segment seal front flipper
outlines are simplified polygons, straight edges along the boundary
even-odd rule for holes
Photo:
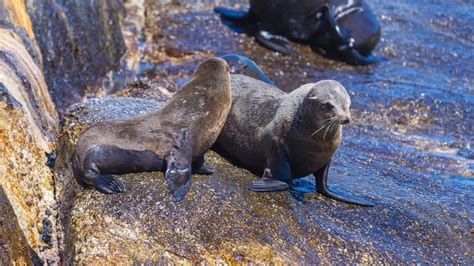
[[[260,30],[256,33],[255,37],[257,41],[258,42],[263,46],[286,55],[293,55],[298,53],[293,49],[293,48],[289,40],[286,38],[282,36],[278,35],[274,35],[266,31]]]
[[[340,201],[367,207],[371,207],[375,206],[375,204],[365,199],[349,195],[345,195],[341,193],[336,193],[330,190],[327,183],[329,166],[331,165],[329,163],[323,167],[315,172],[314,174],[316,181],[316,188],[317,192],[330,198]]]
[[[192,169],[192,145],[185,141],[188,137],[185,131],[181,140],[177,145],[173,146],[169,156],[166,161],[167,165],[165,175],[165,180],[168,188],[172,195],[173,199],[177,202],[181,201],[186,195],[189,189],[191,181]]]
[[[165,178],[168,188],[172,194],[174,200],[177,202],[181,201],[186,195],[189,189],[191,178],[191,171],[190,167],[187,167],[175,162],[171,162],[167,169],[165,173]]]
[[[215,169],[205,164],[204,155],[201,155],[199,158],[192,163],[192,173],[194,174],[209,175],[214,173],[215,171]]]

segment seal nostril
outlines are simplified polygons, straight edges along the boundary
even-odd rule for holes
[[[351,119],[349,118],[345,118],[342,120],[342,124],[349,124],[351,121]]]

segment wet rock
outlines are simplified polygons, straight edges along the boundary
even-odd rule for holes
[[[12,221],[17,220],[17,235],[23,236],[32,254],[38,254],[32,258],[48,259],[52,261],[59,261],[55,227],[56,220],[55,212],[47,214],[47,208],[55,209],[55,201],[52,174],[47,166],[45,153],[52,144],[35,126],[35,120],[31,121],[30,110],[17,100],[6,88],[0,94],[0,140],[1,144],[0,149],[0,188],[12,209],[11,213],[5,213],[4,209],[0,209],[0,216]],[[48,216],[51,227],[49,231],[50,239],[47,244],[44,240],[41,233],[44,229],[43,219]],[[16,258],[24,258],[22,249],[13,248],[10,258],[12,262],[17,262],[21,264],[22,260],[16,261]],[[20,245],[22,237],[7,237],[8,246]]]
[[[314,182],[310,179],[300,179],[295,192],[253,193],[247,189],[248,184],[258,178],[247,171],[236,167],[213,152],[206,154],[206,161],[218,170],[213,175],[207,176],[194,175],[190,191],[182,202],[175,204],[167,191],[162,173],[144,173],[119,176],[126,184],[126,192],[118,195],[103,195],[93,190],[82,189],[76,184],[72,175],[70,158],[76,141],[81,132],[89,125],[102,120],[115,117],[125,117],[153,110],[160,106],[160,102],[130,98],[106,97],[87,101],[71,107],[65,117],[65,125],[60,139],[59,154],[55,172],[60,193],[61,210],[60,217],[64,232],[63,262],[83,264],[93,263],[196,263],[200,262],[217,263],[291,263],[326,264],[350,262],[363,263],[403,263],[414,262],[463,263],[470,261],[468,243],[462,236],[469,237],[469,230],[464,230],[469,221],[459,224],[448,219],[445,215],[453,215],[449,209],[446,214],[438,213],[440,203],[433,205],[433,209],[422,207],[438,185],[429,182],[416,184],[428,192],[414,199],[404,194],[404,188],[392,183],[391,171],[379,174],[365,170],[372,176],[355,177],[343,168],[337,170],[333,180],[333,186],[350,190],[354,193],[369,195],[378,205],[373,208],[356,207],[331,200],[313,193],[306,194],[302,192],[314,191]],[[365,158],[362,163],[354,162],[353,169],[357,175],[369,160]],[[350,163],[342,159],[342,165]],[[372,178],[381,179],[378,183]]]
[[[3,99],[17,103],[17,107],[21,106],[25,113],[26,118],[29,120],[32,129],[37,138],[37,142],[44,150],[49,151],[51,147],[51,143],[57,130],[57,126],[58,116],[53,103],[50,98],[44,78],[40,67],[35,62],[24,45],[22,38],[11,30],[4,29],[0,29],[0,93]]]
[[[96,94],[102,90],[102,81],[108,72],[119,67],[121,58],[126,50],[120,24],[125,12],[122,1],[78,1],[55,2],[41,1],[28,1],[26,5],[34,33],[43,58],[42,63],[46,82],[59,112],[62,113],[70,104],[80,101],[85,94]]]
[[[5,207],[0,209],[4,231],[0,237],[2,247],[8,253],[5,257],[8,263],[27,264],[44,259],[52,261],[59,261],[55,227],[55,213],[50,214],[51,228],[48,233],[51,237],[49,244],[42,240],[41,232],[47,208],[55,209],[55,201],[52,174],[45,164],[46,160],[45,153],[52,150],[58,126],[58,116],[46,86],[40,62],[41,57],[38,51],[28,15],[22,1],[9,1],[0,6],[0,12],[2,16],[0,22],[0,56],[0,143],[0,184],[2,203]]]
[[[20,265],[24,265],[31,264],[32,256],[27,240],[22,231],[12,206],[4,192],[3,187],[0,185],[0,265],[8,265],[14,262]]]
[[[136,10],[137,16],[128,17],[128,25],[122,24],[126,17],[125,11],[141,5],[144,1],[69,1],[65,2],[49,1],[19,1],[0,1],[0,142],[0,187],[13,210],[13,214],[0,211],[0,216],[9,218],[18,222],[19,237],[0,238],[1,244],[7,248],[6,263],[29,264],[44,261],[48,263],[59,262],[58,239],[56,228],[56,206],[52,173],[48,167],[53,167],[55,155],[53,151],[58,130],[58,110],[61,114],[68,105],[78,101],[86,94],[97,94],[103,92],[102,83],[106,80],[109,87],[114,87],[113,79],[126,77],[125,72],[119,75],[110,71],[134,69],[132,55],[124,59],[125,48],[133,44],[130,35],[125,43],[122,34],[138,27],[142,23],[137,17],[145,11]],[[25,238],[32,255],[26,259],[21,248],[9,248],[23,245],[21,240]],[[138,49],[130,49],[130,53]]]
[[[123,25],[127,7],[132,10],[138,1],[70,1],[64,2],[28,1],[20,0],[18,1],[4,1],[0,6],[0,26],[17,34],[23,43],[23,45],[34,60],[34,62],[44,75],[43,83],[47,84],[49,90],[60,114],[71,104],[79,101],[85,94],[92,94],[103,93],[102,83],[107,80],[106,85],[113,87],[116,76],[123,78],[124,74],[119,75],[113,70],[126,72],[128,65],[134,65],[133,60],[121,60],[127,48],[134,44],[129,40],[126,45],[122,32],[130,32],[135,25]],[[136,15],[129,19],[137,20],[136,24],[140,24]],[[130,54],[138,49],[130,49]],[[12,45],[16,44],[5,40]],[[108,73],[111,77],[105,78]]]
[[[125,85],[123,89],[114,94],[117,96],[138,97],[148,99],[162,100],[161,101],[169,99],[172,95],[177,89],[175,83],[167,81],[161,80],[155,80],[135,79]]]

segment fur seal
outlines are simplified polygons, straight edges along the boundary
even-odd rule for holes
[[[247,12],[218,7],[214,9],[216,13],[220,14],[224,24],[239,32],[244,32],[254,37],[261,45],[284,54],[291,54],[295,53],[287,38],[297,42],[309,44],[313,50],[327,57],[340,60],[353,65],[365,65],[373,63],[378,60],[370,54],[380,40],[381,30],[379,22],[366,3],[362,0],[304,0],[300,1],[292,0],[250,0],[250,8]]]
[[[212,170],[204,165],[204,153],[210,148],[217,138],[225,122],[231,107],[232,98],[229,67],[222,58],[211,58],[201,63],[195,71],[192,80],[180,90],[158,111],[131,118],[105,121],[89,127],[80,137],[76,146],[73,159],[73,165],[74,175],[78,183],[83,186],[93,186],[100,192],[107,194],[119,193],[124,191],[124,185],[118,178],[112,175],[141,172],[165,171],[165,179],[169,190],[176,201],[183,200],[189,188],[191,173],[210,174]]]
[[[293,178],[299,178],[312,174],[316,177],[317,192],[334,199],[345,202],[365,206],[374,206],[370,201],[352,196],[335,193],[328,188],[328,172],[331,160],[341,141],[342,135],[342,126],[351,122],[350,105],[350,98],[344,87],[336,81],[330,80],[325,80],[315,83],[306,84],[288,94],[274,87],[247,76],[235,74],[231,76],[233,95],[233,104],[224,127],[215,144],[215,149],[230,160],[258,175],[263,174],[261,178],[250,185],[250,189],[254,191],[274,191],[288,189]]]
[[[275,86],[272,80],[269,79],[252,59],[241,55],[233,54],[229,54],[221,56],[227,63],[229,65],[231,74],[240,74],[248,76],[262,81],[273,86]]]

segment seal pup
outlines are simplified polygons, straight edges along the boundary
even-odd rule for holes
[[[195,71],[192,80],[180,90],[158,111],[131,118],[105,121],[92,126],[85,131],[78,140],[75,150],[73,160],[74,175],[78,183],[84,187],[93,186],[100,192],[107,194],[119,193],[124,191],[124,184],[113,175],[140,172],[165,171],[165,178],[167,186],[176,202],[184,198],[189,188],[191,173],[206,174],[212,174],[212,170],[204,165],[204,153],[210,148],[217,138],[224,124],[231,107],[232,98],[229,67],[222,58],[211,58],[201,63]]]
[[[235,54],[227,54],[222,56],[221,56],[227,63],[229,65],[231,74],[240,74],[248,76],[262,81],[266,83],[276,87],[272,80],[269,79],[252,59],[241,55]]]
[[[286,54],[294,54],[295,52],[287,38],[300,43],[309,44],[313,50],[327,57],[340,60],[353,65],[366,65],[379,61],[371,53],[380,39],[381,29],[379,22],[366,3],[362,0],[303,0],[299,1],[291,0],[250,0],[250,8],[247,12],[233,10],[221,7],[215,7],[215,12],[221,15],[223,23],[235,30],[255,37],[260,44],[270,49]]]
[[[233,104],[225,124],[215,144],[215,150],[232,161],[258,175],[262,174],[261,178],[250,184],[250,189],[258,192],[283,190],[288,189],[292,179],[304,177],[311,174],[315,176],[317,188],[317,192],[334,199],[345,202],[365,206],[374,206],[370,201],[352,196],[338,193],[331,191],[328,186],[328,172],[332,157],[341,142],[342,134],[342,125],[350,123],[351,119],[349,94],[341,84],[332,80],[325,80],[315,83],[306,84],[288,94],[274,87],[253,78],[237,74],[231,76],[233,95]]]

